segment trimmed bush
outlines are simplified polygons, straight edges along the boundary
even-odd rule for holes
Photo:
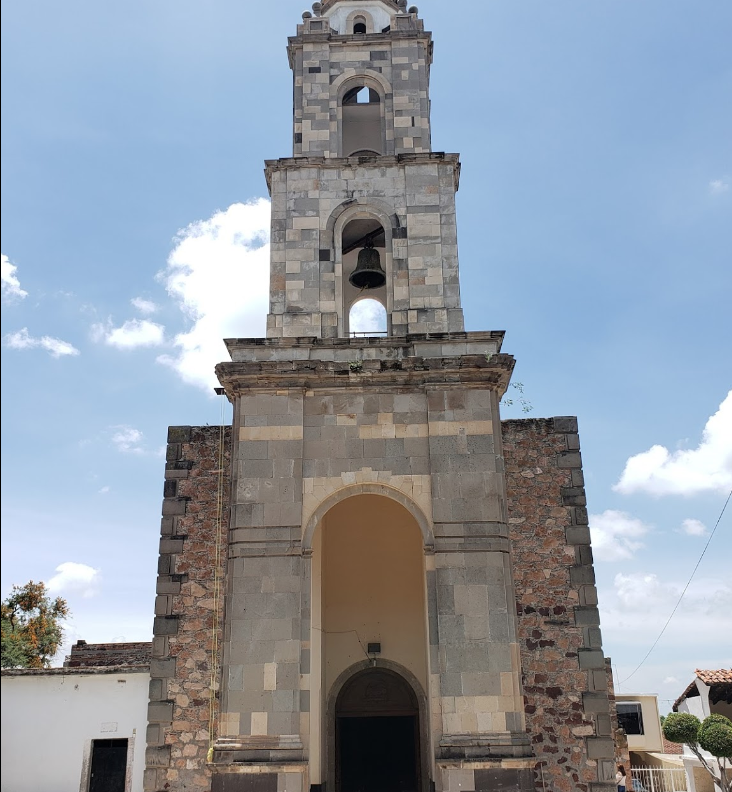
[[[711,715],[701,725],[698,734],[698,740],[700,747],[717,757],[732,758],[732,722],[723,716],[719,715]]]
[[[699,729],[702,724],[696,716],[686,713],[671,713],[666,718],[663,725],[663,734],[670,742],[692,744],[697,742]]]

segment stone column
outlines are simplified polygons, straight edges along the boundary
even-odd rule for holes
[[[307,777],[301,733],[300,678],[301,637],[303,609],[301,544],[303,403],[302,390],[259,391],[238,397],[235,408],[235,436],[233,482],[233,512],[229,543],[229,565],[223,675],[224,687],[219,735],[214,756],[215,765],[214,790],[235,790],[264,789],[270,778],[274,789],[299,789]]]
[[[444,789],[459,789],[458,784],[483,791],[484,783],[502,783],[512,790],[533,789],[533,777],[528,763],[515,762],[532,754],[526,733],[520,682],[520,661],[505,505],[503,472],[493,439],[501,430],[496,421],[495,397],[486,386],[472,388],[464,384],[458,387],[440,386],[428,390],[431,470],[432,474],[438,626],[438,661],[442,731],[437,744],[438,776]],[[502,767],[499,760],[513,758],[511,768]]]

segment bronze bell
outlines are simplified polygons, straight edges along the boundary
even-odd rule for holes
[[[356,288],[362,290],[367,290],[379,288],[385,285],[386,281],[386,274],[381,266],[379,252],[375,249],[372,241],[368,241],[366,245],[359,253],[357,267],[350,276],[349,281]]]

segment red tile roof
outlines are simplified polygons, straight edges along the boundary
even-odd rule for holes
[[[696,683],[697,678],[701,680],[705,685],[709,686],[723,684],[732,684],[732,669],[708,670],[695,669],[696,677],[674,703],[672,708],[675,713],[679,704],[685,699],[691,695],[695,696],[698,695]]]
[[[722,683],[732,683],[732,669],[710,670],[701,670],[697,669],[695,673],[698,678],[699,678],[707,685]]]

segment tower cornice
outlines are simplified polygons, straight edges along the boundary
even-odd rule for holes
[[[424,44],[428,57],[427,64],[432,65],[434,50],[434,44],[431,31],[413,30],[393,30],[386,33],[381,32],[364,35],[341,34],[334,32],[311,33],[292,36],[288,37],[288,61],[291,69],[295,68],[295,53],[303,48],[305,44],[326,42],[346,46],[363,47],[365,43],[374,45],[406,40],[415,40]]]
[[[272,177],[275,172],[308,168],[324,170],[328,169],[337,170],[345,168],[380,169],[387,167],[401,167],[409,165],[420,165],[429,163],[440,162],[452,165],[454,174],[454,184],[456,193],[459,187],[461,168],[460,155],[455,153],[435,152],[427,152],[415,153],[410,152],[393,155],[358,156],[342,158],[305,156],[274,159],[265,161],[265,175],[270,195],[272,190]]]
[[[230,400],[246,391],[268,388],[300,388],[307,389],[352,387],[373,384],[390,387],[422,387],[431,385],[488,386],[502,397],[509,383],[515,363],[514,357],[500,352],[504,337],[504,331],[413,334],[405,336],[324,339],[311,337],[279,339],[225,339],[232,362],[218,364],[216,373]]]

